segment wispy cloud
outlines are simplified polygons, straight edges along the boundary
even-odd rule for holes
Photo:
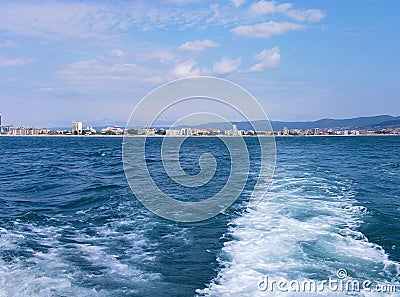
[[[122,13],[118,18],[113,11],[109,11],[104,5],[85,3],[71,2],[67,2],[27,3],[7,2],[2,4],[2,8],[0,12],[0,29],[18,34],[47,37],[55,37],[59,36],[72,37],[89,37],[98,36],[107,32],[111,26],[119,26],[125,18]]]
[[[84,86],[85,89],[92,88],[115,88],[118,82],[122,82],[135,84],[150,83],[163,83],[172,79],[180,78],[199,75],[225,75],[234,73],[253,72],[257,72],[278,67],[280,60],[280,55],[278,46],[273,48],[264,50],[253,56],[259,62],[248,69],[241,69],[242,61],[240,58],[233,58],[224,57],[210,65],[202,64],[200,60],[175,56],[167,51],[151,52],[147,58],[154,59],[161,63],[152,63],[148,64],[133,60],[129,56],[118,52],[117,58],[110,54],[100,55],[96,59],[76,61],[70,64],[57,72],[59,76],[74,85]]]
[[[117,50],[112,50],[109,54],[111,55],[109,56],[116,57],[120,57],[124,56],[124,52],[121,50],[119,50],[115,49]]]
[[[241,6],[242,5],[247,1],[245,0],[231,0],[233,4],[237,7]]]
[[[325,17],[324,13],[318,9],[304,9],[298,8],[300,9],[293,8],[293,3],[288,3],[278,4],[274,1],[268,1],[262,0],[252,4],[250,7],[250,11],[254,14],[258,15],[271,14],[277,14],[275,13],[283,14],[292,19],[298,21],[302,22],[306,21],[311,22],[317,22],[321,20]]]
[[[200,74],[201,72],[199,68],[195,67],[197,63],[193,60],[172,66],[167,52],[154,52],[149,55],[154,55],[153,59],[166,59],[169,61],[168,65],[164,65],[158,64],[152,66],[141,63],[137,64],[128,60],[130,59],[124,56],[115,63],[115,58],[106,55],[102,55],[96,59],[76,61],[59,70],[58,74],[61,78],[74,85],[79,85],[86,89],[112,89],[119,88],[121,83],[128,84],[132,86],[150,83],[162,83],[174,78]]]
[[[123,80],[132,79],[132,77],[136,77],[139,69],[138,65],[127,63],[110,63],[94,59],[95,60],[90,60],[78,61],[73,63],[69,65],[64,69],[59,71],[58,73],[69,81],[74,83],[79,82],[83,82],[89,80]]]
[[[179,46],[179,50],[184,50],[194,52],[201,52],[205,50],[206,48],[211,47],[218,47],[222,46],[220,44],[209,39],[204,39],[206,40],[198,40],[187,42]]]
[[[290,3],[279,4],[279,5],[274,1],[266,1],[262,0],[262,1],[255,2],[250,6],[250,10],[252,13],[261,15],[266,14],[282,13],[286,11],[292,7],[292,4]]]
[[[0,54],[0,67],[5,67],[20,66],[32,64],[35,60],[32,58],[8,58]]]
[[[172,4],[183,4],[181,5],[165,5],[161,6],[150,1],[119,2],[118,6],[110,2],[53,1],[35,2],[3,2],[0,12],[0,30],[11,32],[18,34],[51,38],[96,38],[109,39],[122,32],[126,32],[132,29],[144,31],[157,28],[162,29],[174,28],[185,29],[196,26],[200,29],[210,25],[231,27],[240,24],[251,25],[260,20],[259,18],[249,18],[245,11],[249,10],[253,15],[261,16],[265,14],[281,14],[291,19],[301,22],[305,21],[312,22],[319,21],[324,18],[324,14],[321,10],[315,9],[294,8],[294,4],[288,3],[279,4],[274,1],[261,0],[252,4],[248,7],[244,6],[246,0],[232,0],[232,3],[206,5],[200,1],[195,5],[182,5],[188,1],[172,0]]]
[[[13,48],[17,46],[17,44],[13,41],[9,40],[5,40],[7,41],[0,42],[0,48]]]
[[[171,73],[174,78],[180,78],[184,77],[193,76],[204,74],[202,70],[196,66],[197,62],[194,60],[190,60],[185,62],[177,64],[172,70]]]
[[[35,90],[35,91],[39,92],[50,93],[54,92],[58,89],[50,87],[49,87],[42,87]]]
[[[213,64],[213,73],[217,75],[221,75],[228,74],[234,72],[238,70],[241,64],[241,59],[230,59],[226,57],[223,57],[221,60]]]
[[[280,22],[268,21],[270,22],[259,23],[261,24],[239,26],[231,30],[234,34],[245,37],[254,38],[267,38],[276,35],[282,34],[286,32],[296,30],[300,30],[305,28],[303,25],[289,22]]]
[[[15,34],[53,38],[65,37],[70,38],[101,38],[106,39],[115,34],[126,31],[131,28],[139,30],[150,30],[156,28],[180,27],[185,28],[204,21],[214,14],[210,10],[204,9],[189,10],[182,6],[163,6],[161,10],[158,5],[150,2],[127,2],[114,5],[110,2],[69,2],[45,1],[44,3],[34,2],[30,3],[10,2],[3,3],[0,12],[0,30],[11,32]]]
[[[260,62],[254,65],[249,69],[248,68],[247,72],[258,72],[263,71],[267,69],[271,69],[276,68],[279,66],[281,57],[279,47],[278,48],[277,46],[270,49],[265,49],[263,50],[259,53],[255,55],[254,56],[255,59],[260,61]]]
[[[186,5],[195,3],[199,3],[203,0],[167,0],[165,1],[167,4],[182,5]]]
[[[286,15],[297,21],[301,21],[302,22],[306,21],[313,22],[317,22],[323,19],[325,16],[323,12],[317,9],[298,9],[294,10],[287,10]]]
[[[167,51],[162,50],[158,50],[158,51],[149,52],[148,57],[156,60],[160,62],[167,62],[173,60],[175,57],[175,55]]]
[[[118,3],[99,1],[58,1],[46,0],[42,3],[34,2],[4,2],[0,11],[0,30],[7,39],[0,43],[0,47],[9,48],[16,46],[15,42],[8,39],[32,41],[39,48],[50,43],[53,48],[66,44],[66,51],[73,52],[75,63],[70,63],[70,58],[60,61],[54,70],[66,82],[81,86],[87,83],[93,86],[117,85],[117,82],[164,82],[173,78],[195,75],[222,75],[241,72],[256,72],[278,67],[280,58],[279,48],[265,50],[253,56],[258,62],[251,67],[242,67],[242,61],[246,61],[264,46],[251,53],[245,52],[232,58],[227,57],[218,50],[210,50],[211,48],[226,47],[225,43],[234,47],[239,45],[230,43],[229,34],[251,38],[265,38],[306,28],[307,22],[316,21],[324,17],[320,10],[298,8],[290,3],[280,4],[274,1],[259,1],[233,0],[222,3],[193,0],[190,5],[180,0],[165,1],[162,5],[149,1],[126,1]],[[26,65],[35,62],[30,58],[11,58],[0,55],[0,67]],[[150,36],[146,38],[146,30],[157,31],[154,36],[166,36],[165,40],[159,40]],[[267,14],[280,15],[273,21],[264,21]],[[178,32],[184,39],[173,38],[169,39],[171,32]],[[18,43],[18,49],[22,48],[29,55],[27,43]],[[92,46],[97,40],[105,42]],[[46,59],[38,56],[38,62]],[[208,50],[207,55],[198,54]],[[214,32],[208,28],[218,28]],[[208,33],[197,35],[196,32]],[[219,34],[220,31],[228,34]]]

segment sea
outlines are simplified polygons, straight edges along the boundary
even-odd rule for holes
[[[400,136],[324,137],[276,137],[276,167],[273,179],[265,184],[258,204],[249,208],[247,202],[254,188],[258,166],[251,166],[249,178],[243,191],[234,204],[217,216],[195,223],[174,222],[160,217],[148,210],[136,199],[125,177],[122,158],[122,137],[0,137],[0,296],[266,296],[400,296]],[[203,191],[196,191],[197,199],[205,199],[222,188],[230,165],[223,143],[212,137],[189,138],[182,146],[182,167],[189,175],[199,172],[199,156],[206,152],[216,155],[218,182],[213,182]],[[154,175],[164,182],[162,188],[182,196],[184,191],[169,189],[168,177],[162,168],[164,162],[155,155],[149,157],[148,163]],[[257,138],[247,137],[245,141],[253,161],[257,159]],[[151,150],[158,150],[164,138],[149,138],[147,145]],[[318,291],[306,292],[305,282],[318,284]],[[364,285],[358,290],[342,285],[345,281]]]

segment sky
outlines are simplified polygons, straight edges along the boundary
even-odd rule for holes
[[[385,114],[400,115],[400,83],[400,40],[398,36],[400,2],[363,0],[342,1],[328,0],[301,1],[231,0],[222,1],[166,0],[162,1],[2,1],[0,8],[0,110],[5,124],[47,127],[70,125],[71,121],[83,121],[85,126],[95,126],[126,122],[137,103],[153,89],[172,80],[197,75],[221,77],[237,84],[249,91],[259,102],[269,119],[287,121],[314,120],[325,118],[344,118]],[[187,105],[181,108],[182,113],[191,109]]]

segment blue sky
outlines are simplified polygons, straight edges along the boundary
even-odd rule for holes
[[[3,124],[47,126],[69,126],[72,120],[81,120],[90,125],[126,122],[134,106],[152,89],[171,80],[194,75],[206,75],[222,77],[241,85],[255,96],[271,120],[314,120],[322,118],[341,118],[384,114],[399,115],[400,43],[398,36],[399,22],[397,17],[400,6],[398,1],[369,1],[365,0],[341,1],[325,0],[303,1],[255,1],[247,0],[221,1],[172,0],[160,1],[2,1],[0,12],[0,111],[3,115]]]

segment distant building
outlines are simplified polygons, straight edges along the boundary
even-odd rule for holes
[[[221,130],[216,128],[211,128],[210,130],[209,128],[210,135],[219,135],[221,134]]]
[[[180,134],[180,130],[176,129],[167,129],[166,132],[166,136],[179,136]]]
[[[71,131],[73,135],[81,135],[83,131],[83,126],[82,122],[72,122],[72,129]]]
[[[228,136],[238,136],[242,135],[242,131],[237,129],[237,125],[232,125],[232,129],[230,130],[225,130],[224,134]]]
[[[96,130],[92,127],[87,127],[84,131],[86,135],[92,134],[96,134]]]
[[[351,130],[350,133],[352,135],[360,135],[360,131],[358,130]]]
[[[155,135],[156,131],[156,129],[154,128],[146,127],[144,128],[140,128],[138,131],[138,135],[153,136]]]
[[[193,134],[192,131],[192,129],[190,128],[181,128],[180,131],[180,135],[183,136],[189,136]]]
[[[238,136],[239,134],[237,127],[237,125],[232,125],[232,135],[234,136]]]
[[[287,127],[283,127],[281,132],[283,136],[284,135],[289,135],[289,129]]]
[[[6,125],[4,128],[4,133],[8,135],[14,135],[14,134],[15,131],[14,126],[10,125]]]
[[[124,132],[125,131],[118,126],[112,126],[114,127],[109,127],[99,130],[99,133],[103,134],[112,135],[122,135]]]
[[[15,135],[26,135],[26,128],[22,126],[17,126],[19,127],[16,127],[15,131]]]
[[[210,134],[208,133],[210,132],[206,129],[204,128],[201,128],[197,129],[197,131],[195,130],[196,131],[195,135],[202,136]]]
[[[313,131],[313,135],[319,135],[320,133],[320,129],[318,128],[314,128]]]

